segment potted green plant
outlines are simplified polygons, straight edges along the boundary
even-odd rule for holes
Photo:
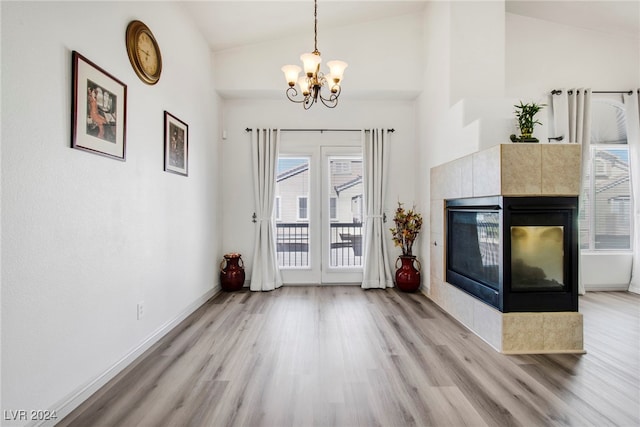
[[[415,208],[405,211],[402,203],[398,202],[398,207],[395,212],[394,219],[395,227],[391,228],[392,238],[396,247],[401,247],[403,254],[396,259],[396,286],[401,290],[407,292],[414,292],[420,287],[420,273],[421,267],[419,262],[412,253],[412,248],[422,226],[422,216],[414,210]],[[413,266],[414,260],[418,265],[417,269]],[[398,260],[401,260],[401,265],[398,269]]]
[[[513,142],[539,142],[539,139],[533,137],[534,126],[537,124],[542,124],[539,120],[535,119],[535,115],[547,104],[528,103],[524,104],[521,100],[519,105],[513,105],[517,109],[514,111],[518,124],[518,128],[520,131],[520,135],[518,138],[514,133],[509,137]]]

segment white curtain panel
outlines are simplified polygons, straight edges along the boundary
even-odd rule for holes
[[[569,97],[569,143],[574,142],[582,145],[582,175],[587,171],[590,155],[591,101],[591,88],[573,90]],[[580,265],[578,271],[578,293],[583,296],[586,293]],[[584,180],[582,178],[580,188],[580,198],[584,193]]]
[[[554,137],[562,136],[565,143],[578,143],[582,144],[586,137],[587,144],[589,144],[590,136],[590,109],[591,89],[570,89],[568,90],[563,88],[559,92],[561,93],[552,95],[553,126]]]
[[[384,204],[386,193],[386,182],[388,174],[388,162],[390,149],[388,140],[390,135],[386,129],[372,129],[363,133],[364,175],[366,208],[364,222],[365,231],[363,259],[363,277],[362,288],[367,289],[393,287],[393,281],[389,262],[387,244],[385,236],[386,227],[383,221]]]
[[[270,291],[282,286],[282,281],[277,262],[275,232],[275,222],[273,217],[278,155],[278,149],[280,138],[280,129],[259,129],[255,128],[251,133],[251,137],[254,186],[254,194],[257,222],[257,226],[250,286],[251,291]]]
[[[552,102],[554,125],[556,136],[563,136],[563,142],[581,144],[582,148],[582,170],[584,174],[588,167],[590,144],[591,110],[591,89],[580,88],[578,89],[562,89],[560,94],[553,95]],[[580,267],[578,268],[578,290],[579,294],[584,294],[585,290]],[[580,195],[584,194],[584,180],[582,180],[580,187]]]
[[[630,94],[626,94],[623,96],[626,113],[627,133],[627,138],[629,150],[629,158],[632,193],[633,231],[633,250],[632,273],[629,289],[629,292],[640,293],[640,98],[639,94],[640,90],[636,90]]]

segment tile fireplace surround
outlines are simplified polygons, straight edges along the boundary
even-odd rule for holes
[[[445,199],[494,196],[577,196],[580,190],[581,148],[578,144],[557,144],[515,143],[498,145],[431,169],[431,251],[430,285],[426,294],[447,312],[501,353],[508,354],[561,353],[584,353],[582,313],[577,312],[516,312],[502,313],[445,281]]]

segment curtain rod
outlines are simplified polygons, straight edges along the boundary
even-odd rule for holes
[[[281,129],[281,131],[288,132],[344,132],[358,132],[364,129]],[[250,132],[254,129],[246,127],[245,132]],[[386,130],[391,133],[395,132],[395,128],[391,128],[391,129]],[[370,130],[366,129],[363,131],[367,132]]]
[[[630,95],[633,93],[633,89],[628,91],[592,91],[592,93],[599,94],[626,94]],[[562,94],[562,90],[552,90],[550,95],[558,95]],[[569,90],[567,94],[573,94],[573,90]],[[638,90],[638,93],[640,93],[640,90]]]

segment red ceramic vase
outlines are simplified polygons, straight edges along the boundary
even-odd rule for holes
[[[406,292],[414,292],[418,290],[420,286],[420,271],[421,267],[419,262],[415,256],[401,255],[396,261],[396,268],[397,268],[395,276],[397,289]],[[418,263],[418,268],[414,268],[414,261]],[[401,260],[401,265],[398,269],[398,260]]]
[[[224,259],[221,263],[220,268],[220,278],[221,286],[224,291],[235,291],[239,290],[244,286],[245,276],[244,266],[240,254],[236,253],[224,254]],[[226,265],[223,267],[226,262]]]

